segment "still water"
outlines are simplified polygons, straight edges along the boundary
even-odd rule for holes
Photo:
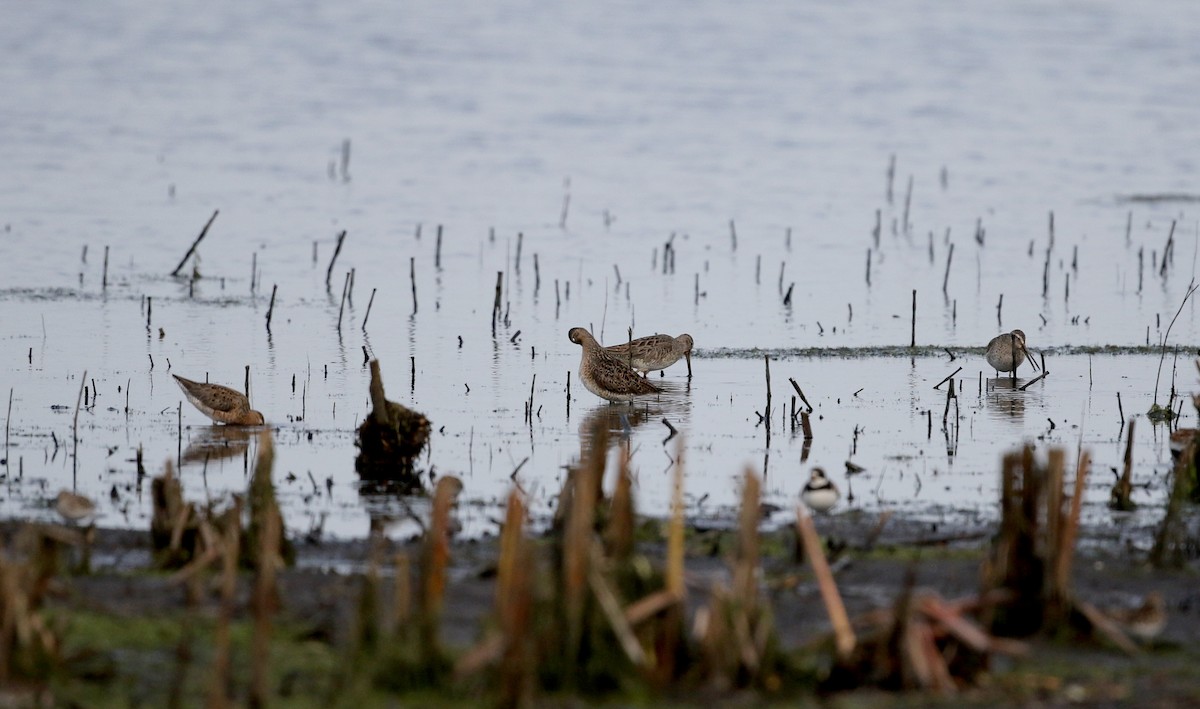
[[[548,6],[532,3],[211,3],[190,12],[129,2],[75,7],[25,3],[4,13],[0,120],[0,407],[13,391],[0,515],[47,518],[46,500],[64,486],[101,499],[101,524],[142,527],[148,518],[147,488],[138,488],[134,453],[141,446],[150,473],[180,458],[186,491],[197,500],[244,489],[254,444],[184,406],[170,373],[241,387],[249,365],[252,400],[276,429],[278,482],[288,524],[344,537],[365,534],[371,514],[402,517],[406,502],[361,491],[354,469],[354,429],[368,409],[366,357],[380,358],[389,396],[428,415],[435,430],[423,468],[463,477],[468,528],[487,532],[514,479],[544,515],[592,417],[601,416],[632,450],[642,512],[665,514],[675,441],[663,444],[669,420],[686,442],[688,514],[699,520],[727,516],[745,466],[767,473],[767,499],[788,509],[814,463],[855,497],[840,508],[896,509],[921,518],[993,518],[1000,454],[1025,441],[1093,450],[1088,519],[1113,524],[1103,503],[1126,444],[1120,422],[1179,391],[1194,392],[1200,321],[1186,295],[1197,261],[1197,163],[1187,149],[1200,139],[1200,52],[1188,30],[1200,20],[1195,4],[908,3],[636,3]],[[691,333],[698,346],[689,383],[682,363],[667,371],[668,395],[624,411],[591,396],[574,376],[580,354],[565,333],[585,325],[607,344],[654,332]],[[1052,373],[1023,392],[990,383],[978,347],[1010,328],[1022,328]],[[1135,427],[1136,497],[1151,517],[1163,501],[1167,432],[1141,419]],[[810,451],[787,419],[794,377],[814,408]],[[85,370],[98,395],[79,415],[78,456],[69,455],[75,402]],[[169,276],[214,210],[220,213],[178,279]],[[943,428],[945,377],[959,367],[960,395]],[[763,353],[771,356],[771,437],[757,415],[767,403]],[[492,330],[497,275],[502,286],[499,322]],[[846,459],[867,469],[847,479]],[[330,270],[338,232],[348,235]],[[522,420],[531,389],[535,416]]]

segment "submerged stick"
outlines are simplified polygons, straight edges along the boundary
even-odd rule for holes
[[[339,308],[339,316],[337,324],[337,329],[340,333],[343,316],[345,303],[350,284],[350,279],[351,273],[347,272],[344,284],[343,291]]]
[[[800,387],[794,378],[789,378],[789,381],[797,393],[800,399],[805,405],[810,413],[814,409],[808,401]]]
[[[376,292],[376,288],[372,288],[372,292],[370,296],[368,304],[362,325],[362,331],[365,332],[366,327],[369,316],[373,302]]]
[[[953,378],[956,374],[962,370],[961,366],[953,372],[949,375],[948,375],[936,385],[933,387],[935,390],[940,388],[940,386]]]
[[[954,244],[951,242],[948,252],[942,290],[945,295],[947,293],[948,285],[948,280],[951,269],[952,258],[954,253]]]
[[[415,257],[410,257],[410,276],[411,288],[413,303],[413,315],[418,312],[417,288],[415,278]]]
[[[206,235],[211,225],[220,211],[215,209],[214,212],[204,226],[199,234],[181,260],[175,268],[170,274],[172,277],[176,276],[194,252],[201,241]]]
[[[912,310],[911,333],[911,340],[910,347],[915,347],[915,326],[917,306],[917,293],[916,289],[913,289],[912,294]]]
[[[492,312],[492,334],[495,338],[496,330],[496,325],[497,319],[500,313],[500,307],[502,292],[503,271],[498,271],[496,281],[494,302]]]
[[[272,293],[267,314],[266,315],[266,328],[269,333],[271,324],[277,289],[277,284],[273,284]]]
[[[347,230],[343,230],[338,234],[335,249],[327,269],[326,282],[327,290],[330,286],[332,271],[337,258],[340,253],[344,240],[347,234]]]

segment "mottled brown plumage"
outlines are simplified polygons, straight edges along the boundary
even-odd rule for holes
[[[676,363],[681,357],[686,358],[689,378],[691,374],[690,357],[694,342],[690,334],[683,334],[677,337],[660,334],[635,339],[631,342],[605,347],[607,351],[639,372],[646,373],[655,370],[662,370]]]
[[[247,397],[234,389],[216,384],[195,382],[177,375],[173,375],[189,401],[203,413],[211,418],[216,422],[234,425],[261,425],[265,423],[263,415],[259,412],[251,409]]]
[[[95,503],[85,496],[62,490],[57,495],[55,502],[56,512],[65,520],[70,523],[79,523],[94,516],[96,510]]]
[[[1105,613],[1128,633],[1143,642],[1151,642],[1163,631],[1167,622],[1167,608],[1163,595],[1157,591],[1152,591],[1146,595],[1141,606],[1134,608],[1123,608],[1105,609]]]
[[[569,330],[569,339],[583,348],[578,375],[585,387],[594,394],[610,401],[616,402],[631,401],[635,396],[659,393],[661,390],[641,377],[623,361],[606,351],[585,328],[576,327]]]
[[[988,344],[985,356],[987,362],[998,372],[1015,372],[1021,363],[1028,361],[1035,371],[1039,368],[1026,349],[1026,339],[1024,334],[1021,330],[1017,329],[1010,332],[999,335],[991,340]]]

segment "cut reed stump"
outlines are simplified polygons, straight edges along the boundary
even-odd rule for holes
[[[245,568],[261,568],[264,562],[258,557],[267,552],[271,564],[291,566],[295,560],[295,547],[285,536],[285,526],[277,502],[272,476],[274,453],[272,431],[268,428],[259,432],[258,452],[248,494],[250,515],[245,537],[245,542],[241,547],[241,565]],[[278,536],[278,543],[265,544],[263,536]]]
[[[414,461],[424,449],[429,439],[431,424],[425,416],[402,405],[386,400],[378,360],[372,360],[370,392],[373,410],[359,428],[355,442],[360,451],[354,463],[357,471],[363,479],[395,481],[414,491],[422,489],[420,479],[414,472]]]
[[[152,496],[153,510],[150,528],[151,539],[156,565],[160,568],[179,568],[190,562],[197,553],[199,529],[199,519],[192,504],[184,501],[180,482],[175,475],[172,461],[167,459],[163,475],[152,478]]]
[[[990,623],[993,634],[1005,636],[1081,632],[1098,636],[1131,654],[1139,651],[1130,639],[1093,606],[1075,597],[1071,591],[1070,574],[1089,459],[1087,452],[1080,453],[1072,494],[1068,498],[1064,490],[1065,452],[1061,449],[1050,449],[1045,466],[1038,462],[1030,445],[1021,451],[1005,455],[1002,467],[1001,527],[982,573],[985,593],[1005,592],[1011,600],[996,607]]]

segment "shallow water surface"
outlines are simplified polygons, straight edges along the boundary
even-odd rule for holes
[[[130,2],[70,12],[31,4],[4,25],[0,151],[0,398],[12,390],[1,515],[46,518],[54,491],[71,487],[102,500],[102,524],[144,526],[149,503],[133,459],[141,446],[149,474],[176,459],[189,496],[216,499],[245,487],[256,449],[253,435],[212,427],[184,401],[170,373],[242,387],[248,365],[252,400],[275,428],[277,481],[289,525],[344,536],[365,534],[371,517],[393,518],[398,535],[423,501],[360,488],[353,469],[354,429],[368,410],[368,357],[380,358],[389,397],[426,413],[435,429],[423,470],[462,476],[468,530],[489,531],[514,480],[544,516],[596,417],[633,453],[641,512],[665,515],[675,448],[665,418],[685,441],[688,512],[694,519],[726,520],[745,466],[765,472],[767,500],[788,512],[812,465],[823,465],[847,494],[841,508],[896,509],[929,520],[994,517],[1000,455],[1026,441],[1092,450],[1088,519],[1140,528],[1163,503],[1167,430],[1139,419],[1133,430],[1139,516],[1111,518],[1103,504],[1133,416],[1196,386],[1196,304],[1184,300],[1197,263],[1196,164],[1178,149],[1200,138],[1200,57],[1188,32],[1200,9],[1189,3],[956,6],[913,0],[898,5],[765,3],[749,9],[713,2],[544,7],[513,1],[452,10],[438,3],[218,6],[187,16]],[[565,337],[570,326],[587,326],[606,344],[655,332],[692,333],[698,345],[689,382],[681,362],[666,372],[667,394],[631,407],[613,407],[586,392],[575,377],[580,350]],[[979,346],[1017,326],[1052,374],[1023,391],[987,379]],[[789,421],[793,377],[814,407],[810,450]],[[179,277],[168,277],[213,211],[221,212]],[[85,370],[90,404],[79,412],[78,457],[71,454],[75,402]],[[947,412],[944,377],[959,367],[960,394]],[[764,355],[771,356],[772,415],[766,424]],[[349,233],[330,269],[337,233]],[[866,469],[848,479],[846,459]]]

